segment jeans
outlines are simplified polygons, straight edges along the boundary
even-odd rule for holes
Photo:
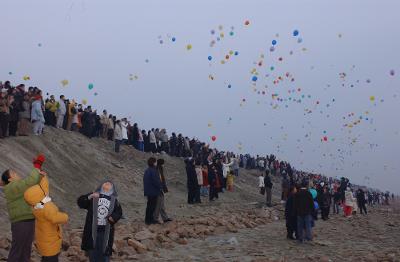
[[[208,196],[208,187],[206,186],[202,186],[200,190],[201,196],[205,196],[204,197]]]
[[[12,239],[11,248],[9,252],[8,260],[6,261],[13,262],[29,262],[31,255],[32,243],[34,238],[35,230],[35,220],[29,220],[25,221],[16,222],[11,224]]]
[[[144,141],[138,141],[138,150],[142,152],[144,152]]]
[[[115,139],[115,152],[118,153],[120,152],[120,145],[122,144],[122,140],[119,140]]]
[[[158,197],[156,207],[154,213],[154,220],[157,221],[158,221],[159,216],[161,215],[162,220],[165,221],[169,218],[166,212],[165,203],[164,193],[161,193]]]
[[[43,131],[44,124],[39,120],[35,121],[33,123],[33,134],[36,135],[40,135],[44,132]]]
[[[312,216],[310,215],[306,215],[304,216],[297,216],[297,237],[300,242],[304,242],[302,241],[307,240],[311,241],[312,239],[311,225],[312,223]],[[304,235],[305,232],[305,237]]]
[[[145,219],[145,223],[148,224],[153,223],[154,221],[154,212],[156,208],[157,204],[158,196],[148,196],[147,199],[147,203]]]
[[[267,206],[270,206],[268,207],[272,206],[272,188],[265,187],[267,188],[265,188],[266,192],[266,202]]]

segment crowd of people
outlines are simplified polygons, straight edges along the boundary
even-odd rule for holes
[[[25,88],[23,84],[13,87],[8,80],[0,85],[0,139],[12,136],[42,135],[47,126],[81,133],[89,138],[97,137],[114,141],[114,152],[119,153],[122,146],[131,146],[140,151],[166,154],[185,159],[187,178],[188,204],[197,204],[202,202],[202,198],[215,202],[221,193],[234,191],[234,179],[239,176],[240,168],[260,171],[259,184],[260,193],[266,196],[266,205],[271,208],[274,204],[272,200],[273,177],[279,177],[281,181],[281,203],[285,205],[285,213],[288,239],[296,239],[302,242],[312,239],[312,228],[320,213],[323,220],[329,219],[330,209],[335,215],[341,211],[349,218],[358,208],[361,214],[367,214],[366,205],[389,204],[390,195],[351,184],[347,178],[336,179],[296,170],[287,162],[278,160],[275,155],[257,156],[220,151],[197,139],[174,133],[169,136],[165,128],[153,128],[147,131],[141,129],[137,123],[132,124],[125,118],[120,119],[104,110],[100,115],[90,106],[81,105],[61,95],[57,101],[53,95],[44,98],[41,90],[36,87]],[[38,156],[34,162],[34,167],[31,175],[22,180],[14,170],[8,170],[3,173],[1,179],[3,185],[11,223],[12,243],[8,261],[29,261],[34,234],[42,261],[57,261],[61,248],[62,238],[60,226],[68,222],[68,215],[59,211],[48,194],[48,176],[41,168],[44,161],[44,156]],[[109,261],[112,251],[114,226],[122,216],[122,208],[119,202],[116,187],[112,181],[104,181],[95,191],[79,197],[77,202],[79,207],[87,211],[82,241],[82,249],[86,251],[91,261]],[[167,215],[164,198],[168,190],[164,168],[165,159],[150,157],[143,178],[144,194],[147,198],[145,221],[147,225],[160,223],[160,215],[163,223],[173,220]]]

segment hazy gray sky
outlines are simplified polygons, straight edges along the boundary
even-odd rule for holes
[[[84,0],[68,1],[1,1],[0,79],[36,85],[53,94],[83,99],[100,110],[105,108],[119,116],[128,116],[144,128],[165,127],[170,131],[177,131],[209,142],[212,135],[217,136],[216,147],[244,153],[275,153],[281,158],[290,161],[297,168],[339,177],[344,175],[356,182],[394,191],[400,193],[399,159],[400,151],[400,58],[399,1],[346,0],[334,1],[216,1],[212,0],[194,1],[88,1]],[[223,32],[225,36],[211,48],[209,43]],[[220,63],[231,50],[239,55],[231,55],[224,65]],[[361,122],[351,128],[343,126],[358,120]],[[252,81],[254,67],[259,76],[256,82]],[[269,51],[273,40],[277,41],[274,52]],[[65,78],[70,83],[64,87],[60,84]],[[272,83],[280,77],[284,79],[277,84]],[[88,83],[93,83],[94,89],[88,90]],[[29,82],[22,79],[25,75],[30,76]],[[294,30],[299,30],[299,36],[293,36]],[[186,50],[189,43],[193,49]]]

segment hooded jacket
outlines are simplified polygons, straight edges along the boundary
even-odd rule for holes
[[[105,181],[94,191],[100,194],[100,198],[93,198],[89,199],[89,196],[93,193],[90,193],[80,196],[77,201],[78,206],[82,209],[87,209],[87,214],[83,232],[81,248],[86,251],[93,250],[95,246],[97,235],[97,233],[100,228],[105,231],[104,236],[103,248],[103,252],[105,256],[112,256],[112,248],[114,240],[114,225],[121,219],[122,215],[122,208],[117,199],[118,195],[115,185],[110,181]],[[113,186],[113,191],[111,195],[106,197],[110,203],[109,202],[108,212],[105,218],[106,224],[105,226],[99,226],[97,222],[99,218],[98,213],[99,205],[101,205],[98,200],[106,196],[100,193],[102,185],[106,182],[110,182]],[[111,223],[108,219],[110,217],[113,219],[114,223]]]
[[[57,206],[47,197],[49,193],[49,184],[47,176],[42,178],[40,183],[31,187],[24,193],[24,197],[27,203],[33,207],[33,214],[36,218],[35,227],[35,240],[37,249],[42,256],[54,256],[60,253],[62,244],[62,235],[61,224],[65,224],[68,220],[68,216],[66,213],[60,212]]]
[[[24,194],[26,190],[30,187],[39,183],[40,181],[40,177],[39,170],[35,168],[31,172],[30,176],[20,180],[11,182],[4,187],[4,192],[7,203],[7,207],[10,221],[13,223],[21,221],[26,220],[34,219],[31,208],[24,200]]]
[[[43,123],[45,123],[45,120],[42,109],[41,100],[37,100],[32,103],[31,116],[31,120],[34,121],[39,121]]]

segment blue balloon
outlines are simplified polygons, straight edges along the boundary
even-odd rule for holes
[[[276,40],[272,40],[272,45],[276,45],[277,43],[277,41]]]
[[[293,35],[294,36],[298,36],[299,35],[299,31],[298,30],[294,30]]]
[[[208,56],[208,60],[211,61],[212,60],[212,56]]]
[[[176,38],[174,37],[172,37],[172,41],[175,42],[176,40]]]
[[[231,88],[231,84],[230,85],[229,83],[228,88]]]
[[[235,51],[234,55],[236,56],[240,53],[238,51]]]
[[[257,79],[257,76],[254,76],[252,77],[252,81],[255,81],[253,82],[257,81],[258,77]]]

